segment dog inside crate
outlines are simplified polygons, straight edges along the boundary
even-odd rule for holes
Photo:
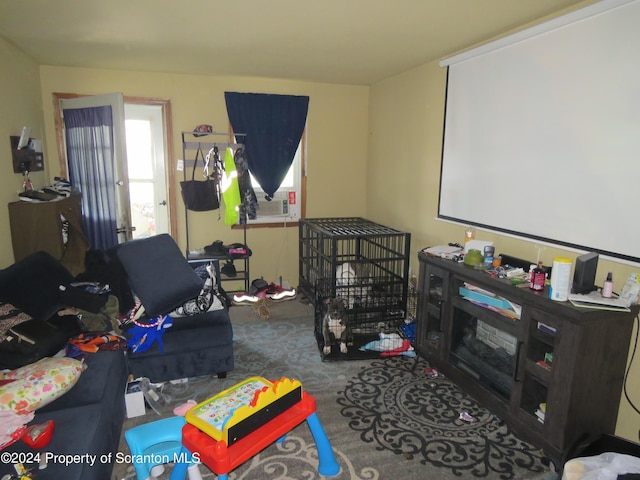
[[[325,357],[333,352],[343,355],[352,354],[360,349],[363,345],[383,336],[398,332],[399,318],[397,317],[371,313],[367,314],[349,314],[346,305],[346,300],[339,298],[331,297],[317,300],[316,319],[317,323],[316,329],[322,352]]]
[[[364,333],[368,334],[392,331],[397,326],[395,320],[398,315],[405,315],[402,306],[403,278],[396,275],[375,262],[367,261],[352,261],[339,264],[336,269],[336,277],[335,284],[325,290],[323,298],[331,297],[343,300],[351,329],[356,333]]]
[[[330,218],[325,219],[308,219],[301,221],[300,234],[301,243],[300,256],[300,284],[315,307],[315,333],[321,352],[325,352],[325,343],[333,342],[330,355],[324,354],[323,359],[361,358],[361,347],[371,341],[379,340],[382,334],[398,332],[407,315],[408,258],[411,235],[361,218]],[[324,303],[328,298],[343,302],[345,312],[344,316],[353,341],[346,355],[339,340],[334,339],[342,336],[342,327],[336,327],[330,340],[325,341],[323,333]]]
[[[347,308],[351,310],[366,311],[371,308],[384,307],[391,307],[402,304],[403,278],[374,262],[364,261],[355,262],[351,261],[340,264],[336,267],[335,297],[343,299],[347,302]]]
[[[356,304],[367,304],[372,291],[373,283],[370,274],[370,265],[363,263],[356,263],[346,262],[339,265],[336,270],[336,297],[344,299],[349,309],[353,309]]]
[[[324,355],[330,355],[333,345],[338,344],[342,354],[348,353],[348,346],[353,346],[353,338],[350,326],[346,312],[346,301],[338,298],[327,298],[322,301],[322,325],[323,351]]]
[[[347,356],[357,356],[364,345],[378,340],[384,336],[397,333],[406,313],[402,307],[403,278],[386,271],[374,262],[345,262],[338,265],[335,279],[325,279],[316,282],[316,329],[321,350],[325,358],[330,355]]]

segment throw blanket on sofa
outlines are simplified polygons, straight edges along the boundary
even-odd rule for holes
[[[189,300],[177,308],[169,314],[172,318],[196,315],[211,311],[220,310],[224,308],[221,300],[217,282],[215,268],[210,262],[205,268],[205,272],[206,276],[204,285],[198,296]],[[195,272],[202,276],[200,266]]]
[[[32,317],[9,303],[0,302],[0,342],[4,341],[9,330],[13,327],[23,322],[31,319]]]

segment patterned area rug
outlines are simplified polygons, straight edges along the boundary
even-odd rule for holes
[[[408,359],[404,357],[394,357],[373,362],[358,373],[339,394],[337,401],[350,428],[359,432],[359,438],[364,442],[410,459],[417,458],[421,464],[449,470],[455,475],[466,478],[490,478],[513,479],[522,478],[523,469],[531,475],[549,470],[543,465],[541,451],[513,436],[506,425],[464,393],[454,384],[441,376],[429,377],[424,371],[430,366],[425,361]]]
[[[190,378],[187,383],[162,385],[162,393],[166,401],[157,414],[149,408],[144,416],[126,420],[124,430],[171,415],[174,407],[191,399],[199,402],[253,375],[274,379],[285,377],[300,379],[304,387],[316,400],[318,418],[330,441],[340,472],[331,479],[339,480],[430,479],[447,480],[482,477],[487,479],[550,480],[554,478],[542,464],[538,451],[509,434],[508,429],[444,378],[430,379],[423,373],[427,365],[424,361],[402,357],[384,359],[323,362],[313,332],[313,307],[296,300],[274,304],[270,309],[270,319],[259,318],[250,307],[237,306],[230,309],[234,332],[235,369],[223,381],[213,377]],[[318,473],[317,449],[308,426],[304,423],[293,429],[283,442],[271,445],[229,474],[229,480],[319,480],[329,478]],[[134,478],[133,465],[124,462],[115,464],[112,479]],[[458,420],[459,411],[465,411],[477,419],[472,425]],[[204,465],[199,466],[203,479],[216,479],[215,475]],[[119,450],[124,454],[130,452],[123,438]],[[172,470],[168,467],[160,479],[168,479]]]

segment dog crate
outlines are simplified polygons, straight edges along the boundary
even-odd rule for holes
[[[346,308],[346,320],[351,331],[352,341],[347,354],[340,353],[339,348],[334,344],[330,355],[322,355],[326,359],[370,358],[379,356],[379,352],[361,351],[360,347],[372,341],[380,339],[380,332],[397,332],[407,313],[410,234],[361,218],[317,218],[300,220],[299,225],[299,289],[315,306],[315,333],[321,352],[324,344],[322,329],[324,300],[331,298],[343,298]]]

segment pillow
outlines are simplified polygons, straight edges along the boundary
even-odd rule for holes
[[[0,271],[0,300],[10,303],[37,319],[46,320],[64,305],[59,287],[62,284],[68,284],[74,281],[73,275],[59,262],[47,252],[39,251],[24,258],[5,269]]]
[[[167,234],[161,234],[155,236],[126,242],[117,247],[117,255],[127,274],[130,286],[140,300],[145,309],[145,313],[150,317],[154,317],[166,314],[181,304],[198,296],[203,286],[203,282],[189,265],[172,237]]]
[[[33,411],[50,403],[61,396],[73,387],[78,380],[83,370],[83,362],[66,357],[46,358],[4,374],[1,380],[14,380],[0,386],[0,410],[12,410],[17,413]]]

